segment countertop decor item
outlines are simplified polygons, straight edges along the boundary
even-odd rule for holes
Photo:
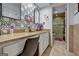
[[[15,28],[15,24],[13,22],[10,26],[10,33],[13,34]]]
[[[42,30],[43,28],[43,24],[41,23],[36,23],[37,27],[37,30]]]
[[[13,22],[10,26],[10,29],[14,29],[15,28],[15,24]]]
[[[32,23],[32,16],[26,15],[25,16],[25,21],[30,23],[31,21]]]

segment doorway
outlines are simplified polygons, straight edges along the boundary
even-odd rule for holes
[[[53,30],[54,36],[54,40],[63,41],[65,41],[65,12],[61,12],[63,13],[54,13],[53,16]]]
[[[65,39],[66,37],[66,30],[64,29],[66,29],[65,25],[66,21],[65,23],[66,19],[66,15],[65,17],[66,13],[66,6],[64,5],[60,6],[58,6],[53,8],[53,35],[54,43],[55,47],[57,44],[59,47],[62,46],[62,48],[66,49],[67,47],[67,39]],[[64,46],[64,47],[63,48],[63,46]]]

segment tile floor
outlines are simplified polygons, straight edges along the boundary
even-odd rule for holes
[[[59,41],[55,40],[54,43],[54,47],[50,48],[52,47],[48,47],[46,51],[44,52],[42,56],[74,56],[76,55],[72,53],[67,51],[66,48],[66,43],[63,41]]]

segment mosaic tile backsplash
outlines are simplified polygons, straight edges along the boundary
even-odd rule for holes
[[[15,24],[15,28],[17,29],[22,28],[22,29],[25,28],[23,29],[27,28],[27,26],[25,22],[25,21],[18,20],[5,17],[0,17],[0,30],[6,29],[10,29],[11,27],[10,28],[11,24]]]

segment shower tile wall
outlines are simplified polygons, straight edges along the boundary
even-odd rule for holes
[[[54,34],[55,39],[59,40],[59,39],[63,40],[64,35],[63,30],[64,32],[64,17],[55,17],[54,20],[53,29],[55,36]]]

